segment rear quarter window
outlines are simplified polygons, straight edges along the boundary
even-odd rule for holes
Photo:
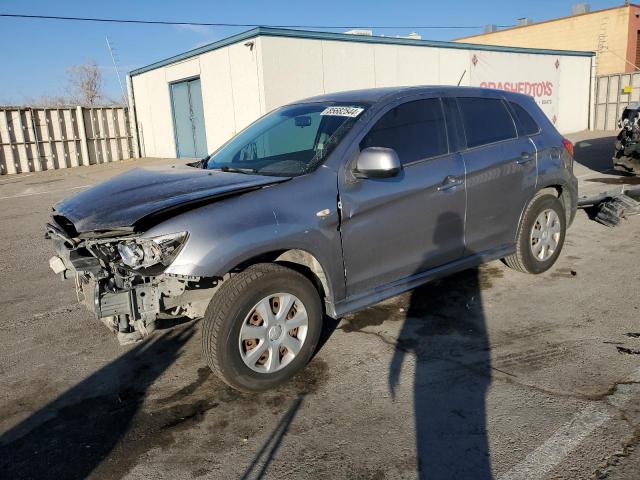
[[[525,136],[529,135],[533,135],[539,133],[540,128],[536,122],[531,115],[527,112],[525,108],[514,102],[508,102],[513,111],[515,115],[518,128],[520,134]]]
[[[499,99],[485,98],[466,97],[462,98],[458,98],[459,105],[467,141],[467,146],[471,148],[517,137],[516,129],[512,118],[503,101]]]

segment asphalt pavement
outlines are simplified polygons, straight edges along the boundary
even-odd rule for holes
[[[188,479],[193,478],[353,479],[450,478],[543,479],[640,479],[640,217],[631,218],[616,228],[603,227],[581,210],[568,233],[563,253],[553,269],[539,276],[522,275],[497,262],[451,276],[328,325],[324,343],[309,366],[285,387],[261,394],[240,394],[211,375],[200,354],[201,325],[197,321],[157,332],[147,341],[125,348],[77,302],[72,282],[63,282],[48,269],[51,247],[42,235],[52,205],[66,196],[135,166],[168,163],[157,158],[88,167],[0,177],[0,478]],[[584,194],[638,182],[610,173],[611,133],[586,132],[571,137],[576,143],[576,170]]]

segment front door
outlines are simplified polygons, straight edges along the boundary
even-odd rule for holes
[[[348,173],[339,186],[342,205],[342,237],[348,296],[354,296],[446,263],[460,257],[464,250],[464,214],[465,210],[464,163],[459,153],[449,153],[444,117],[440,99],[432,98],[411,101],[394,106],[382,115],[360,142],[359,148],[376,147],[394,148],[403,164],[403,169],[397,177],[385,179],[350,179]]]
[[[535,147],[527,136],[518,136],[515,123],[504,101],[499,98],[457,98],[466,136],[468,150],[463,153],[467,172],[467,193],[468,203],[466,221],[466,238],[468,253],[477,253],[512,244],[515,240],[520,217],[522,210],[535,191],[537,177],[536,156]]]
[[[207,155],[207,148],[201,90],[200,78],[170,84],[177,157],[201,158]]]

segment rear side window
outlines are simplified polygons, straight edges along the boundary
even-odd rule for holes
[[[517,134],[513,120],[502,100],[487,98],[476,98],[468,97],[458,99],[467,141],[467,146],[471,148],[504,140],[516,138]]]
[[[539,126],[528,112],[523,107],[518,104],[513,102],[509,102],[510,105],[515,115],[518,126],[519,132],[522,135],[532,135],[537,134],[540,130]]]
[[[391,148],[395,150],[403,164],[448,153],[447,137],[442,107],[439,99],[424,99],[401,104],[383,115],[362,140],[360,144],[361,149],[372,147],[382,147]]]

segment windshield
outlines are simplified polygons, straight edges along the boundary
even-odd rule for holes
[[[321,164],[350,129],[366,107],[360,104],[338,105],[334,103],[314,103],[284,107],[264,116],[224,145],[207,159],[204,167],[210,169],[218,169],[266,175],[285,176],[295,176],[309,172]]]

